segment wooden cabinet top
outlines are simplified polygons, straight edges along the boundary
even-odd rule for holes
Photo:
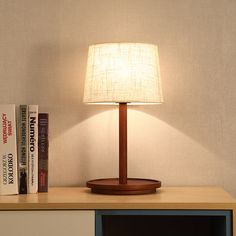
[[[163,187],[155,194],[127,196],[101,195],[90,193],[89,189],[82,187],[54,187],[49,189],[49,193],[43,193],[22,195],[0,196],[0,210],[7,210],[48,209],[52,210],[61,209],[138,209],[236,209],[236,200],[221,188],[215,187]]]

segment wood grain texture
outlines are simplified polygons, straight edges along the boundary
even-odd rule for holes
[[[144,179],[130,178],[126,179],[126,184],[124,183],[120,183],[120,179],[116,178],[110,178],[106,179],[99,179],[91,180],[87,182],[87,187],[91,188],[91,192],[94,193],[104,194],[111,195],[136,195],[145,194],[156,193],[156,189],[161,187],[161,182],[156,180],[148,179]]]
[[[27,209],[107,209],[236,209],[236,200],[221,188],[215,187],[164,187],[157,191],[157,193],[147,195],[127,196],[117,196],[92,194],[88,188],[72,187],[54,187],[49,189],[49,193],[43,193],[23,195],[5,196],[0,196],[0,210]]]
[[[120,103],[119,106],[119,183],[122,184],[127,184],[127,103]]]

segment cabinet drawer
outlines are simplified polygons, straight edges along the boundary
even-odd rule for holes
[[[50,211],[46,210],[33,210],[31,211],[0,211],[0,225],[1,235],[13,236],[17,235],[32,236],[68,236],[66,235],[75,236],[95,236],[95,215],[94,211],[70,210],[54,210]]]

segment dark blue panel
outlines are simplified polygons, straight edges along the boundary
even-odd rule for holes
[[[232,236],[232,214],[230,210],[97,210],[96,213],[96,236],[103,236],[102,227],[102,216],[107,216],[111,215],[112,216],[117,215],[122,216],[133,215],[146,216],[144,215],[151,216],[155,216],[153,215],[160,216],[221,216],[225,217],[225,225],[223,225],[226,230],[226,235],[225,233],[222,235],[227,236]]]

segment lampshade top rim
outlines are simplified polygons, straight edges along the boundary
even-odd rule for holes
[[[157,44],[152,43],[136,42],[107,42],[107,43],[105,42],[103,43],[98,43],[89,45],[89,47],[97,46],[106,45],[116,45],[123,44],[123,45],[127,44],[136,45],[134,44],[139,45],[148,45],[158,47]]]

